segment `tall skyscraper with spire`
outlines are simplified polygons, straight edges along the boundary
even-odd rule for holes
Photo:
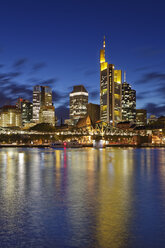
[[[121,121],[122,117],[122,107],[121,103],[122,97],[122,76],[121,70],[115,70],[115,68],[113,64],[108,64],[108,62],[106,62],[105,55],[105,36],[104,38],[103,47],[104,48],[100,50],[100,119],[105,122],[108,123],[113,124],[111,125],[116,126],[117,123]]]

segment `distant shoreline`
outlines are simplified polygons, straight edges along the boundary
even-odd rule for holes
[[[135,148],[164,148],[165,146],[165,144],[143,144],[139,145],[123,144],[109,144],[105,146],[102,148],[111,147],[119,147],[123,148],[125,147],[132,148],[130,147]],[[37,145],[33,144],[27,145],[29,144],[0,144],[0,148],[15,148],[13,147],[18,148],[20,147],[24,148],[22,147],[29,148],[65,148],[62,146],[52,147],[48,144]],[[82,147],[75,147],[78,148],[84,148],[91,147],[96,148],[98,147],[93,147],[93,145],[89,144],[83,144]],[[68,148],[73,148],[71,147],[65,147]]]

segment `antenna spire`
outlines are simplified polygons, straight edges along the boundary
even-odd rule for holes
[[[124,82],[126,82],[126,71],[124,71]]]
[[[105,50],[105,37],[104,35],[103,47]]]

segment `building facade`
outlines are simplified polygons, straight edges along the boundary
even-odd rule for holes
[[[9,105],[10,106],[6,105],[8,106],[4,106],[1,108],[0,119],[0,126],[3,127],[21,127],[22,125],[21,111],[15,106]]]
[[[54,110],[54,108],[52,102],[52,89],[50,87],[46,86],[42,86],[36,85],[33,89],[33,121],[37,123],[42,123],[40,122],[42,118],[40,116],[40,109],[44,107],[53,107]],[[55,117],[55,110],[54,112],[54,119]],[[47,123],[49,123],[49,120],[47,120]],[[45,111],[44,109],[43,111]],[[51,109],[50,111],[52,111]]]
[[[33,91],[33,121],[37,123],[39,122],[39,113],[41,105],[41,87],[39,85],[35,85],[37,86],[34,86]]]
[[[131,85],[126,82],[126,80],[124,80],[124,83],[122,85],[122,121],[129,121],[133,123],[137,122],[136,121],[136,91],[131,88]]]
[[[52,89],[50,87],[46,86],[41,86],[41,106],[52,106]]]
[[[152,124],[156,122],[158,118],[154,115],[150,115],[150,116],[147,121],[148,124]]]
[[[33,115],[32,117],[33,109],[33,105],[30,101],[26,100],[23,100],[21,105],[22,119],[22,124],[24,125],[25,123],[29,123],[32,121]]]
[[[54,126],[55,124],[55,110],[54,106],[43,106],[40,108],[39,117],[39,122],[42,123],[48,123]]]
[[[136,109],[136,125],[139,126],[145,126],[147,123],[147,111],[144,109]]]
[[[90,103],[88,104],[87,105],[87,116],[88,114],[90,118],[92,122],[93,125],[96,121],[100,120],[100,105],[95,104],[91,103]]]
[[[115,127],[117,123],[121,121],[122,117],[122,106],[121,102],[122,98],[122,75],[121,70],[115,70],[115,68],[113,64],[108,64],[105,59],[105,38],[104,40],[103,47],[104,48],[100,50],[100,119],[103,121],[113,125]]]
[[[88,92],[87,91],[83,85],[76,85],[78,86],[74,86],[73,90],[70,94],[70,119],[71,119],[73,124],[76,124],[79,119],[85,117],[87,113],[88,96]]]

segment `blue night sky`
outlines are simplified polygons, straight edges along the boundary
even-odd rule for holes
[[[99,89],[100,85],[99,62],[99,55],[103,40],[104,34],[106,38],[106,58],[108,62],[114,64],[116,69],[126,70],[127,74],[127,80],[137,92],[137,108],[146,108],[149,114],[165,115],[165,101],[164,97],[165,93],[165,3],[163,0],[151,1],[144,0],[134,1],[123,0],[117,1],[105,0],[99,1],[87,0],[65,0],[61,1],[51,0],[23,0],[19,1],[15,0],[0,0],[0,7],[0,105],[9,104],[14,104],[18,96],[32,100],[32,87],[37,84],[50,85],[53,90],[53,96],[55,107],[59,116],[66,115],[69,102],[69,93],[72,89],[72,85],[83,84],[89,92],[89,101],[95,103],[99,103]]]

